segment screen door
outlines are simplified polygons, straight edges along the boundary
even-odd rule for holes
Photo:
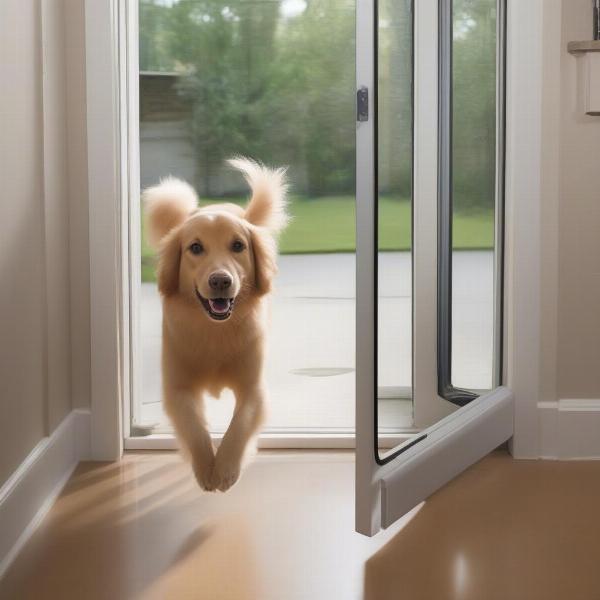
[[[502,385],[503,284],[504,94],[505,0],[357,0],[356,55],[357,72],[356,129],[357,308],[356,313],[356,529],[369,536],[395,521],[452,478],[511,437],[513,425],[512,393]],[[412,397],[412,425],[401,445],[384,451],[381,413],[387,410],[386,400],[398,401]],[[392,213],[385,183],[406,173],[407,164],[410,170],[409,199],[402,197],[406,208]],[[403,256],[384,256],[388,236],[410,233]],[[405,221],[394,228],[389,219],[400,213]],[[387,397],[381,390],[397,389]]]

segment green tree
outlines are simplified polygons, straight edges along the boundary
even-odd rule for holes
[[[139,7],[139,59],[140,71],[171,71],[175,69],[175,62],[167,46],[166,40],[170,31],[170,8],[152,0],[141,0]]]
[[[237,153],[258,157],[262,154],[260,133],[263,97],[270,78],[270,57],[274,51],[274,39],[277,22],[277,3],[229,2],[225,0],[181,0],[170,8],[170,29],[168,44],[171,54],[184,69],[179,88],[183,97],[191,101],[192,110],[191,127],[193,141],[199,166],[199,183],[203,194],[213,195],[212,183],[220,174],[224,158]]]
[[[190,126],[198,168],[198,186],[204,195],[213,195],[223,173],[223,159],[233,154],[246,154],[269,163],[288,164],[296,193],[314,197],[330,194],[354,193],[355,106],[354,56],[355,0],[307,0],[303,9],[286,15],[285,3],[250,0],[140,0],[140,63],[142,70],[180,70],[179,92],[192,106]],[[493,205],[495,177],[495,120],[496,0],[454,0],[454,25],[453,70],[454,82],[453,147],[454,197],[457,210],[488,209]],[[381,191],[402,198],[410,195],[412,167],[412,44],[410,0],[380,0],[380,75],[379,84]]]
[[[224,0],[180,0],[168,8],[168,21],[164,14],[165,7],[143,0],[140,9],[146,13],[140,23],[149,30],[142,35],[144,49],[155,35],[159,48],[166,48],[171,61],[161,58],[163,64],[178,65],[182,72],[179,91],[192,105],[191,131],[199,168],[199,185],[203,194],[213,195],[212,183],[222,174],[223,159],[232,154],[247,154],[264,161],[291,165],[291,173],[301,184],[295,186],[295,192],[316,195],[354,191],[354,3],[348,0],[312,0],[301,14],[290,16],[281,13],[279,2],[256,2],[241,0],[231,3]],[[144,50],[144,64],[159,63],[158,59],[148,50]]]
[[[457,210],[489,210],[493,208],[495,183],[496,105],[496,0],[454,0],[453,84],[453,154],[454,204]]]
[[[412,98],[413,94],[412,75],[412,0],[380,0],[379,7],[378,63],[379,85],[378,89],[379,145],[379,193],[392,193],[395,198],[410,198],[412,189],[412,151],[413,147],[412,132]]]
[[[355,78],[354,63],[354,3],[347,0],[312,0],[300,17],[290,21],[280,35],[280,50],[277,64],[278,90],[284,90],[285,98],[279,110],[280,122],[284,123],[285,138],[281,141],[294,146],[296,162],[304,166],[306,179],[306,193],[310,196],[337,193],[354,193],[355,108],[354,99]]]

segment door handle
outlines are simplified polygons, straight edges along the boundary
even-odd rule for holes
[[[357,108],[357,121],[362,122],[368,121],[369,115],[369,110],[368,89],[366,86],[362,86],[356,93],[357,99],[356,110]]]

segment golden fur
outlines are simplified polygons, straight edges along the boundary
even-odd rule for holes
[[[237,481],[245,454],[265,418],[266,387],[263,378],[264,351],[266,330],[265,305],[276,270],[276,236],[286,224],[284,169],[272,170],[247,159],[237,158],[229,162],[244,175],[252,190],[252,196],[245,209],[233,204],[215,204],[198,209],[196,194],[188,184],[170,177],[143,193],[149,237],[159,250],[158,284],[163,304],[163,334],[162,361],[164,405],[182,445],[189,454],[197,481],[203,489],[224,491]],[[236,408],[227,432],[215,454],[204,416],[204,394],[218,395],[223,388],[230,388],[235,394]],[[223,307],[229,307],[230,317],[223,317]]]

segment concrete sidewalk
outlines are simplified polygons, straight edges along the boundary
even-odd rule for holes
[[[352,429],[354,425],[355,293],[355,256],[351,254],[325,254],[321,255],[288,255],[279,257],[280,270],[272,303],[272,322],[267,370],[271,401],[269,426],[280,431],[304,429],[335,430]],[[455,382],[485,388],[491,365],[492,299],[492,252],[456,252],[454,267],[455,294],[453,328],[455,339]],[[411,265],[409,253],[383,253],[380,257],[380,386],[411,387]],[[137,413],[138,422],[167,424],[160,405],[160,357],[161,311],[160,300],[155,284],[142,284],[141,304],[141,331],[143,399]],[[381,421],[390,429],[405,426],[411,415],[411,403],[406,401],[381,401]],[[214,430],[219,431],[226,427],[233,409],[233,397],[227,393],[218,402],[208,400],[209,419]]]

